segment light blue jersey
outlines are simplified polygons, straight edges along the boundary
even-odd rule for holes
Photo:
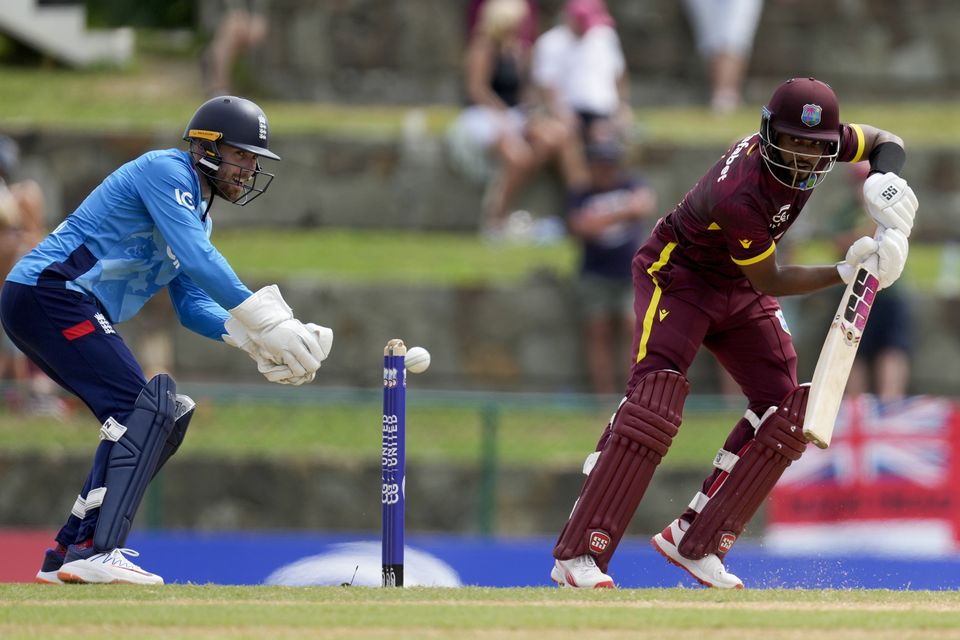
[[[120,167],[104,180],[58,228],[18,262],[8,276],[9,281],[34,286],[62,286],[93,295],[111,321],[120,323],[134,316],[153,295],[166,286],[181,323],[195,332],[219,340],[224,332],[223,322],[230,316],[226,311],[242,303],[251,294],[209,239],[213,221],[206,215],[207,203],[201,200],[200,182],[188,152],[175,149],[151,151]]]

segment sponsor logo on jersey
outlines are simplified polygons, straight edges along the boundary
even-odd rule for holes
[[[749,146],[752,136],[745,138],[734,148],[732,152],[726,160],[725,165],[721,171],[719,176],[716,182],[720,182],[726,179],[730,166],[740,155],[743,150]]]
[[[752,244],[752,240],[746,239],[740,239],[739,241],[743,248],[748,249],[749,249]]]
[[[670,314],[669,310],[664,309],[660,309],[658,313],[659,313],[659,319],[661,322]]]
[[[180,269],[180,262],[172,250],[172,248],[168,245],[166,249],[166,254],[171,260],[175,269]]]
[[[821,123],[822,111],[822,106],[815,104],[805,104],[802,109],[801,120],[807,127],[815,127]]]
[[[590,533],[589,542],[589,547],[590,551],[597,554],[603,554],[611,543],[611,537],[606,533],[602,531],[594,531]]]
[[[783,331],[789,335],[792,335],[782,310],[778,309],[775,313],[775,317],[778,319],[780,324]]]
[[[175,191],[175,199],[178,204],[192,211],[194,210],[196,205],[194,199],[193,194],[187,191],[181,191],[178,187]]]
[[[778,226],[786,222],[790,219],[790,215],[789,210],[792,204],[786,204],[780,208],[778,212],[772,216],[771,221],[776,224],[773,226]]]

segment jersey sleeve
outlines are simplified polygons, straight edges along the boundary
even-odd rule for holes
[[[732,261],[737,265],[744,266],[757,263],[769,257],[775,250],[775,242],[770,234],[767,222],[749,203],[730,199],[721,203],[714,209],[714,215],[724,237]]]
[[[866,159],[864,152],[865,150],[865,137],[861,126],[857,124],[842,124],[838,155],[837,160],[841,162],[855,163]]]
[[[173,306],[181,325],[196,333],[215,340],[222,340],[222,335],[226,332],[224,326],[225,321],[229,318],[229,313],[214,301],[195,283],[185,274],[181,274],[169,283],[168,292]]]
[[[251,291],[245,286],[222,255],[211,243],[198,213],[197,203],[200,199],[194,194],[195,182],[189,169],[170,158],[163,158],[150,163],[137,187],[140,195],[151,217],[179,263],[182,271],[211,298],[224,309],[234,308],[251,295]]]

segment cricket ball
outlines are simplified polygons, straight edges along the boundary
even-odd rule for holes
[[[418,346],[414,346],[407,350],[404,362],[405,367],[409,372],[417,374],[427,370],[431,362],[431,358],[430,354],[425,348]]]

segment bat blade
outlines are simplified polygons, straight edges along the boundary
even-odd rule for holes
[[[845,290],[819,356],[814,373],[804,421],[804,436],[823,450],[828,447],[831,441],[838,412],[849,376],[870,311],[880,285],[876,275],[861,265],[853,279]]]

